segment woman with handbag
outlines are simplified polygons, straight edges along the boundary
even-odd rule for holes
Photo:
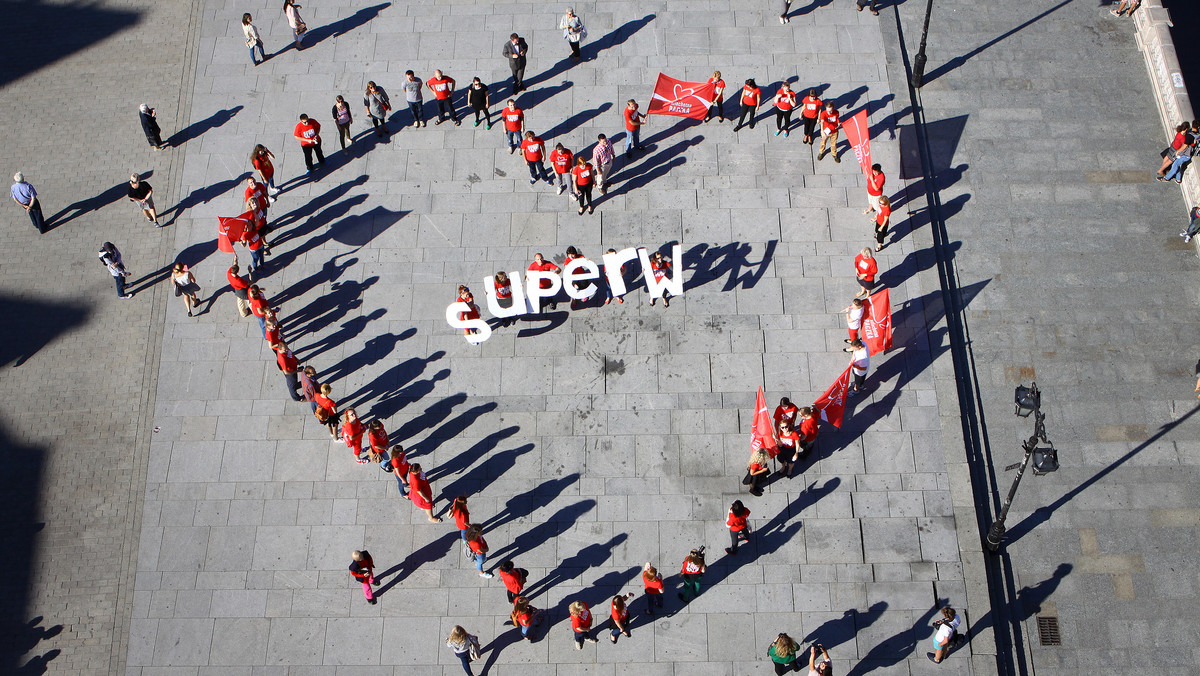
[[[571,58],[578,60],[581,58],[581,40],[587,37],[587,32],[581,21],[575,14],[573,8],[568,8],[560,23],[560,27],[563,31],[563,36],[569,43],[571,50]]]
[[[316,408],[314,415],[321,424],[325,425],[335,443],[341,440],[338,430],[337,422],[339,417],[337,411],[337,404],[330,397],[332,390],[331,386],[327,383],[320,385],[319,395],[318,393],[315,398]]]
[[[246,45],[249,49],[253,65],[257,66],[266,60],[260,35],[258,29],[252,24],[252,15],[249,13],[244,13],[242,19],[242,27],[246,40]],[[256,48],[258,53],[258,60],[255,59],[255,52]]]
[[[378,464],[384,472],[391,472],[388,450],[389,438],[381,420],[376,419],[371,421],[367,427],[367,434],[370,449],[369,456],[370,461]]]
[[[341,95],[337,95],[331,113],[337,127],[340,145],[342,150],[346,149],[347,144],[353,141],[351,129],[352,120],[352,113],[348,104]]]
[[[390,133],[386,127],[386,120],[387,114],[391,109],[390,100],[385,90],[373,81],[369,81],[364,95],[364,103],[375,130],[377,136],[382,137],[386,134]]]
[[[510,614],[510,618],[515,626],[519,627],[524,640],[532,642],[533,638],[530,634],[533,627],[541,624],[540,610],[530,605],[529,600],[523,596],[517,596],[514,601],[514,607]]]
[[[445,644],[452,649],[461,662],[465,672],[470,676],[474,676],[470,666],[472,661],[479,658],[481,650],[477,636],[469,634],[463,627],[456,625],[452,630]]]
[[[302,40],[307,31],[307,26],[297,11],[301,6],[295,3],[295,0],[284,0],[284,6],[283,11],[287,18],[289,25],[293,32],[295,45],[298,51],[303,49]]]
[[[477,524],[470,524],[466,531],[464,531],[464,536],[466,543],[469,548],[479,574],[481,578],[489,579],[493,577],[492,573],[484,571],[483,565],[486,560],[489,548],[485,540],[482,535],[482,527]]]
[[[201,291],[191,271],[181,262],[176,262],[171,273],[171,277],[176,297],[182,297],[189,317],[193,317],[193,309],[197,307],[199,302],[196,295]]]

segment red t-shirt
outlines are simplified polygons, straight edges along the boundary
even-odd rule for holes
[[[572,627],[573,631],[578,633],[590,629],[592,624],[592,617],[589,609],[586,605],[579,615],[571,615]]]
[[[368,430],[368,440],[371,448],[375,453],[380,453],[387,449],[388,445],[388,435],[385,429],[379,428]]]
[[[394,452],[391,458],[391,465],[395,473],[397,470],[402,476],[407,476],[410,466],[405,454],[402,452]]]
[[[651,267],[654,278],[660,281],[665,278],[670,266],[670,262],[665,258],[656,260],[651,258]]]
[[[488,548],[486,541],[481,535],[477,540],[468,540],[468,545],[473,553],[478,554],[484,554],[487,552]]]
[[[521,146],[526,161],[535,162],[539,162],[543,159],[544,149],[544,141],[539,137],[535,136],[531,138],[527,138],[522,141]]]
[[[449,98],[452,92],[452,88],[455,83],[454,79],[444,75],[441,79],[431,78],[427,83],[434,92],[435,98],[441,100]]]
[[[643,115],[639,110],[630,108],[627,107],[624,111],[624,115],[627,131],[632,131],[638,129],[643,122]]]
[[[543,260],[543,262],[539,265],[536,261],[529,266],[528,270],[533,271],[549,272],[551,271],[558,272],[560,268],[552,262]],[[544,289],[551,288],[551,282],[547,279],[541,279],[540,288]]]
[[[802,117],[812,119],[818,117],[820,111],[824,103],[819,98],[812,96],[806,96],[802,101]]]
[[[629,612],[627,607],[623,607],[619,611],[617,607],[614,601],[610,603],[610,615],[615,622],[620,622],[624,623],[629,618]]]
[[[591,164],[586,163],[583,165],[577,165],[572,170],[575,180],[576,185],[581,186],[586,186],[593,183],[593,169]]]
[[[877,263],[874,258],[868,258],[860,254],[855,257],[855,266],[858,276],[868,282],[873,281],[878,270]]]
[[[294,132],[294,136],[299,137],[302,146],[312,146],[317,145],[320,141],[320,123],[310,118],[307,122],[299,122],[295,127]]]
[[[759,104],[761,96],[761,91],[758,87],[743,86],[741,102],[744,104],[750,106],[756,106]]]
[[[261,297],[253,297],[249,299],[250,308],[253,314],[258,317],[266,317],[269,307],[267,300]]]
[[[794,404],[790,404],[787,406],[777,406],[773,416],[775,421],[784,420],[793,421],[798,410],[798,407]]]
[[[277,363],[282,371],[293,373],[297,371],[299,366],[298,360],[290,350],[276,351]]]
[[[890,216],[891,210],[890,205],[881,204],[879,207],[876,218],[876,225],[882,226],[887,223]]]
[[[493,280],[496,296],[499,299],[507,299],[512,297],[511,281],[507,281],[502,284]]]
[[[551,151],[550,156],[550,160],[556,173],[561,174],[570,173],[573,160],[573,154],[568,150],[560,151],[556,149]]]
[[[342,433],[344,438],[358,446],[365,429],[360,419],[355,419],[344,422],[342,426]]]
[[[280,342],[282,339],[280,327],[276,326],[273,328],[267,328],[264,338],[268,345],[273,345]]]
[[[505,586],[508,591],[514,594],[520,594],[523,588],[523,586],[520,580],[520,576],[518,569],[514,568],[510,573],[503,570],[499,571],[500,575]]]
[[[882,195],[886,178],[884,172],[872,172],[872,177],[868,180],[867,191],[869,195],[877,197]]]
[[[796,103],[796,96],[794,92],[790,91],[781,91],[776,94],[775,100],[775,104],[778,109],[784,111],[788,111],[795,107]]]
[[[797,432],[793,429],[790,433],[785,434],[781,432],[778,435],[778,442],[780,446],[789,450],[794,450],[800,438]]]
[[[664,589],[664,584],[660,577],[656,578],[653,580],[647,579],[643,574],[643,579],[644,589],[646,594],[662,594]]]
[[[319,407],[327,411],[332,415],[336,415],[337,411],[337,407],[336,402],[322,394],[319,393],[315,395],[314,399],[318,406]]]
[[[692,562],[688,559],[685,559],[681,570],[683,574],[698,574],[703,572],[703,568],[699,565]]]
[[[532,611],[528,609],[525,612],[517,614],[516,618],[519,625],[525,627],[529,627],[532,617]]]
[[[719,101],[723,101],[723,91],[726,85],[723,79],[715,79],[711,77],[707,81],[714,84],[714,100]]]
[[[264,209],[267,205],[266,200],[266,195],[262,184],[255,181],[253,185],[248,185],[245,190],[244,195],[244,200],[249,200],[249,198],[253,197],[257,200],[260,207]]]
[[[811,416],[800,421],[799,431],[802,441],[809,443],[816,439],[818,432],[818,422],[816,416]]]
[[[423,473],[410,472],[408,475],[408,480],[410,492],[415,492],[421,495],[432,495],[429,482]]]
[[[506,107],[502,112],[506,131],[521,131],[524,116],[522,110],[518,108],[510,109]]]
[[[227,279],[231,287],[235,290],[241,290],[248,289],[250,285],[247,280],[235,274],[231,267],[227,272]]]
[[[253,167],[262,175],[264,179],[269,179],[273,177],[274,168],[269,158],[261,157],[255,157],[253,160]]]
[[[747,521],[750,511],[745,509],[741,515],[736,515],[731,508],[727,516],[727,525],[731,531],[739,531],[744,530],[747,526]]]
[[[243,240],[246,244],[249,250],[256,251],[262,247],[263,243],[262,237],[258,234],[257,230],[253,231],[246,231],[243,235]]]
[[[836,111],[830,111],[826,109],[821,112],[820,117],[822,123],[822,127],[825,132],[831,133],[837,130],[840,122],[840,114]]]
[[[451,513],[455,520],[456,527],[460,530],[466,530],[469,526],[469,510],[465,508],[452,509]]]

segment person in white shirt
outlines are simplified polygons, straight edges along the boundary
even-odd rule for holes
[[[854,381],[848,392],[851,397],[862,392],[869,366],[869,352],[865,345],[857,338],[850,342],[850,346],[842,351],[852,353],[850,366],[854,379]]]
[[[252,24],[252,15],[249,13],[244,13],[242,19],[242,29],[246,40],[246,44],[249,49],[253,65],[257,66],[266,60],[263,48],[263,44],[258,29]],[[255,58],[255,52],[257,48],[258,58]]]
[[[865,309],[863,300],[860,298],[854,298],[849,306],[843,309],[847,317],[847,323],[849,338],[843,341],[848,344],[857,339],[861,325]]]
[[[818,643],[813,645],[810,650],[809,676],[832,676],[832,664],[827,652],[822,645]],[[821,654],[821,660],[817,659],[818,650]]]
[[[940,663],[956,642],[958,634],[957,629],[961,621],[953,608],[946,606],[941,609],[942,618],[934,623],[936,629],[933,641],[936,653],[927,653],[928,658],[935,663]]]

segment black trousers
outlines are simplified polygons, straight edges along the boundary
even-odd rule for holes
[[[481,113],[485,119],[488,126],[492,125],[490,118],[490,109],[486,108],[478,108],[474,109],[475,118],[475,122],[479,124]]]
[[[525,88],[523,82],[525,68],[525,64],[516,65],[515,63],[510,65],[514,81],[514,93]]]
[[[370,118],[376,133],[379,137],[389,132],[387,131],[385,119],[371,115]]]
[[[723,109],[724,99],[716,99],[709,108],[706,114],[705,120],[711,119],[714,115],[714,111],[716,112],[716,116],[723,122],[725,119]]]
[[[581,43],[577,41],[568,41],[571,49],[571,56],[577,59],[581,57],[581,49],[580,47]]]
[[[438,115],[440,120],[444,120],[447,115],[454,121],[458,123],[458,116],[450,98],[444,99],[436,99],[439,111]]]
[[[810,140],[814,137],[819,117],[808,118],[804,116],[803,120],[804,126],[804,132],[806,140]]]
[[[785,110],[776,109],[777,117],[777,130],[787,130],[790,126],[790,122],[792,110],[791,109]]]
[[[309,171],[313,171],[314,167],[313,162],[314,153],[319,164],[324,165],[325,159],[320,142],[314,145],[302,145],[302,150],[304,154],[306,167]]]
[[[156,148],[164,144],[161,139],[161,132],[155,132],[151,134],[146,134],[147,142],[152,146]]]
[[[578,185],[576,186],[579,196],[579,202],[581,210],[583,207],[592,208],[593,204],[592,199],[592,194],[594,183],[590,183],[586,185]]]
[[[736,126],[742,126],[748,115],[749,117],[748,125],[752,130],[755,125],[755,119],[756,107],[747,105],[743,102],[741,105],[741,112]]]

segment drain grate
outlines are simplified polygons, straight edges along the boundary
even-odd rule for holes
[[[1057,617],[1038,616],[1036,619],[1039,638],[1041,646],[1062,646],[1059,623]]]

